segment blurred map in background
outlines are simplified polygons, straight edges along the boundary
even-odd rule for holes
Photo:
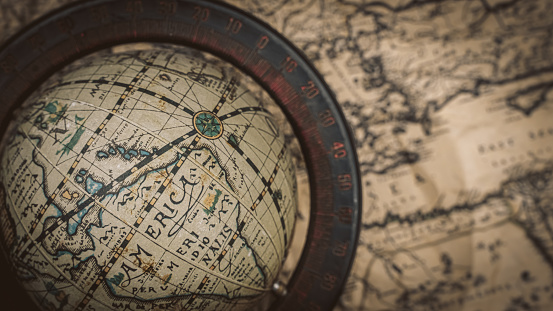
[[[242,1],[232,0],[233,4],[272,25],[304,52],[322,74],[335,94],[355,135],[364,187],[362,229],[354,267],[336,310],[550,310],[553,306],[553,18],[553,2],[545,0],[476,0],[472,1],[410,0],[264,1],[258,0]],[[0,0],[0,42],[37,17],[69,1]]]

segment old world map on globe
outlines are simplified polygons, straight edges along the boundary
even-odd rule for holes
[[[552,123],[553,51],[553,3],[546,0],[413,1],[409,0],[371,1],[337,1],[228,1],[267,22],[298,46],[315,65],[334,92],[354,133],[363,181],[363,219],[355,263],[336,310],[549,310],[553,304],[553,127]],[[4,39],[42,14],[67,2],[55,1],[0,2],[0,27]],[[63,101],[53,97],[42,104],[51,113],[39,122],[29,116],[26,124],[37,128],[54,120],[58,114],[71,113],[71,132],[48,136],[52,147],[56,139],[70,145],[90,110],[83,100]],[[213,107],[203,107],[188,115],[187,127],[198,130],[201,144],[217,140],[220,125],[225,126],[224,114],[213,114]],[[154,153],[152,142],[143,146],[96,149],[81,163],[136,162],[147,153]],[[110,215],[87,209],[79,221],[59,230],[66,235],[104,237],[94,223]],[[80,176],[67,182],[93,196],[107,186],[93,174],[97,166],[88,165]],[[166,237],[171,230],[168,217],[175,215],[167,208],[157,222],[154,212],[148,214],[143,225]],[[246,275],[250,283],[240,282],[244,291],[256,291],[272,272],[253,269]],[[199,200],[208,201],[209,195],[221,201],[236,185],[222,183],[206,192]],[[50,241],[52,254],[68,261],[75,245],[60,245]],[[162,287],[166,272],[154,272],[135,279]],[[120,284],[136,272],[120,266],[118,270],[109,270],[105,276],[118,283],[117,271],[121,272]],[[218,180],[233,178],[221,158],[209,172],[226,172]],[[257,268],[261,257],[235,252],[236,257]],[[234,221],[244,219],[238,208],[224,223],[231,228],[241,226]],[[196,148],[202,162],[218,154],[208,148]],[[48,151],[54,160],[69,155],[57,147]],[[133,258],[147,258],[148,249],[136,246]],[[229,290],[237,280],[226,276],[218,281]],[[205,203],[197,215],[216,217]],[[122,203],[124,192],[139,185],[121,184],[119,198]],[[232,248],[251,249],[238,236]],[[129,119],[126,135],[132,136],[132,128],[139,128],[137,122]],[[39,172],[49,162],[37,160],[31,163]],[[62,86],[60,90],[78,92],[83,86]],[[51,296],[63,301],[62,289],[54,289]],[[55,221],[56,214],[53,208],[42,219]],[[71,191],[64,200],[78,204],[81,196],[73,198]],[[163,194],[168,203],[179,199],[168,192]],[[90,224],[91,232],[78,232],[84,223]],[[139,295],[154,294],[147,284]],[[143,186],[156,176],[143,174]],[[161,57],[143,52],[139,58]],[[115,242],[118,238],[115,231],[107,236]],[[159,77],[156,84],[172,83]],[[225,148],[234,148],[226,136]],[[195,237],[198,252],[202,240]],[[95,130],[102,123],[85,127]],[[107,81],[99,89],[112,87]],[[35,214],[41,212],[38,205],[32,210]],[[211,243],[218,238],[207,235]],[[77,140],[85,144],[89,137]]]
[[[156,300],[156,309],[165,305],[178,309],[202,308],[223,310],[251,308],[252,304],[275,280],[291,236],[297,203],[294,168],[282,133],[267,109],[241,85],[238,73],[225,71],[190,51],[174,48],[151,51],[120,53],[84,61],[27,101],[19,115],[22,120],[6,144],[2,159],[4,194],[11,216],[4,215],[3,229],[10,250],[17,241],[16,255],[30,270],[21,267],[19,273],[29,291],[49,293],[39,297],[42,308],[104,309],[113,307],[109,293],[132,309],[151,309],[150,300]],[[191,297],[175,305],[174,297]],[[28,241],[35,231],[41,233],[32,241]],[[238,298],[248,297],[246,304]],[[207,295],[219,298],[202,299]]]

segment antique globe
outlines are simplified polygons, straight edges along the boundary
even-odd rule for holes
[[[182,47],[158,48],[141,50],[122,49],[93,55],[72,64],[48,80],[25,101],[10,124],[1,144],[0,173],[0,218],[5,245],[22,284],[39,307],[45,310],[245,310],[259,306],[276,281],[284,263],[293,232],[297,206],[295,167],[284,132],[265,101],[248,87],[251,83],[240,72],[207,55]]]

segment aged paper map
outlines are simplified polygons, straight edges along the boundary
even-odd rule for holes
[[[321,73],[335,94],[352,128],[357,145],[363,184],[363,217],[359,244],[353,270],[335,310],[550,310],[553,303],[553,109],[553,2],[545,0],[476,0],[472,1],[418,0],[242,1],[232,0],[233,4],[269,23],[302,50]],[[2,1],[0,5],[0,40],[4,40],[34,18],[68,1]]]

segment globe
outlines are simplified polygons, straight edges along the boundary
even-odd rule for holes
[[[284,262],[293,231],[297,205],[294,165],[282,130],[265,103],[248,88],[241,73],[218,60],[190,49],[172,47],[94,55],[71,65],[45,83],[23,103],[1,143],[0,188],[0,218],[4,244],[20,281],[38,306],[45,310],[246,310],[258,305],[270,290]]]

